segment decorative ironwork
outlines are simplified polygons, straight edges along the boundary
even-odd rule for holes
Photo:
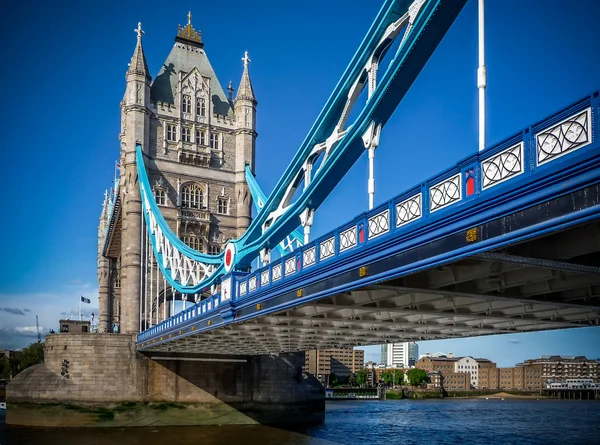
[[[340,233],[340,251],[343,251],[355,246],[356,246],[357,242],[357,238],[356,227],[354,226]]]
[[[333,237],[328,239],[321,242],[320,245],[320,260],[322,260],[330,257],[334,255],[334,239]]]
[[[296,270],[296,261],[295,257],[291,258],[290,258],[285,261],[285,272],[286,276],[290,274],[293,274]]]
[[[303,265],[306,267],[312,265],[316,263],[316,247],[311,247],[313,248],[308,249],[303,252]]]
[[[399,227],[421,217],[422,213],[422,199],[421,192],[396,205],[396,227]]]
[[[496,155],[481,162],[482,180],[482,189],[486,189],[517,175],[521,174],[524,170],[523,157],[523,142],[520,143],[504,150]]]
[[[430,187],[430,211],[436,211],[460,200],[461,198],[461,178],[460,174],[458,174],[442,182]]]
[[[256,290],[257,286],[257,278],[255,275],[248,280],[248,292],[252,292],[252,291]]]
[[[280,279],[282,275],[282,268],[281,264],[276,264],[272,269],[272,281],[274,282]]]
[[[536,134],[536,145],[537,161],[538,165],[548,162],[565,154],[589,144],[592,142],[591,123],[591,107],[568,118],[548,129]]]
[[[188,23],[182,27],[178,24],[178,30],[177,37],[186,40],[202,44],[201,33],[200,31],[196,31],[191,23],[192,16],[190,11],[188,14]]]
[[[269,284],[269,271],[267,270],[261,272],[261,282],[263,286]]]
[[[389,231],[389,209],[388,209],[368,219],[368,238],[371,239]]]
[[[240,282],[239,287],[239,295],[241,296],[246,294],[247,286],[247,285],[246,281],[242,281],[244,282]]]

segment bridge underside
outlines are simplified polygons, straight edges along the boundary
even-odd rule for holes
[[[296,297],[284,295],[262,303],[249,305],[235,314],[246,321],[230,323],[212,330],[171,339],[167,342],[154,345],[148,350],[161,351],[252,355],[335,347],[350,347],[400,341],[417,341],[595,326],[600,325],[600,223],[593,222],[503,248],[444,263],[435,267],[311,301],[289,309],[277,311],[276,307]],[[340,275],[317,284],[320,289],[335,288],[345,279]],[[431,244],[414,250],[424,249],[422,256],[431,255],[426,250]],[[258,311],[266,315],[250,317]]]

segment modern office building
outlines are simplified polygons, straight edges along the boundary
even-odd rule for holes
[[[383,366],[390,367],[409,368],[414,366],[418,359],[418,345],[414,342],[404,342],[400,343],[395,343],[385,344],[381,346],[381,355],[382,357],[381,362]]]

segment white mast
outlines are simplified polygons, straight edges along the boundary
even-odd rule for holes
[[[485,91],[487,80],[487,73],[485,63],[484,30],[484,0],[478,0],[478,46],[479,66],[477,72],[477,81],[479,93],[479,151],[485,150],[485,133],[486,129],[485,124]]]

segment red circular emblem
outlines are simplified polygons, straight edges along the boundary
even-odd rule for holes
[[[224,256],[224,265],[226,273],[230,272],[233,267],[234,260],[236,252],[235,245],[230,243],[226,246]]]

